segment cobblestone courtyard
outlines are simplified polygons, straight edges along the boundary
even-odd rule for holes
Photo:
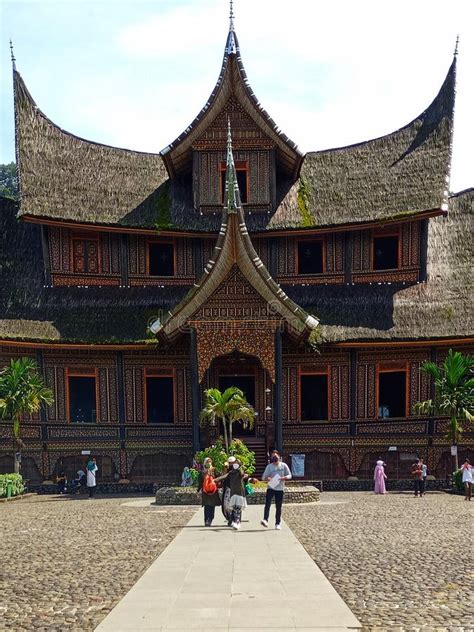
[[[284,518],[368,631],[449,630],[453,632],[474,630],[474,573],[472,516],[474,508],[459,497],[434,492],[419,500],[407,494],[391,494],[381,498],[368,493],[325,493],[319,506],[285,506]],[[0,572],[0,629],[17,631],[36,630],[64,630],[90,631],[95,627],[190,518],[194,509],[137,507],[121,506],[127,500],[122,498],[89,500],[33,496],[20,501],[0,504],[4,562]]]
[[[462,497],[430,492],[422,500],[408,493],[379,496],[366,492],[350,493],[323,493],[321,506],[286,506],[284,517],[307,550],[364,626],[364,630],[399,632],[423,630],[471,632],[474,628],[474,532],[473,525],[474,503],[465,503]],[[331,502],[348,501],[343,504],[325,504]]]
[[[0,503],[0,520],[4,561],[0,570],[0,630],[26,631],[37,630],[48,632],[65,629],[84,632],[93,630],[118,601],[138,579],[156,556],[164,549],[191,517],[193,509],[159,509],[120,507],[125,498],[103,499],[99,497],[91,501],[84,497],[33,496],[19,501]]]

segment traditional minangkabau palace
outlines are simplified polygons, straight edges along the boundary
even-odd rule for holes
[[[101,482],[127,480],[138,482],[178,480],[183,467],[191,464],[193,452],[215,440],[217,428],[199,428],[204,389],[240,386],[257,413],[252,431],[236,423],[234,432],[256,451],[259,469],[275,445],[290,465],[293,454],[305,454],[305,478],[310,480],[371,479],[375,460],[384,458],[390,479],[407,479],[416,454],[426,459],[430,473],[442,479],[452,470],[446,418],[415,415],[414,404],[433,395],[434,386],[419,367],[426,360],[441,362],[450,348],[465,352],[474,350],[472,271],[472,221],[474,189],[449,194],[455,89],[456,53],[436,98],[418,117],[391,134],[345,147],[302,154],[257,100],[247,78],[232,18],[220,73],[207,103],[188,127],[160,153],[153,154],[111,147],[80,138],[56,126],[37,106],[13,62],[16,147],[20,192],[19,203],[2,198],[0,212],[0,366],[20,356],[32,357],[54,395],[54,404],[22,422],[22,472],[32,483],[50,479],[62,468],[70,476],[83,464],[87,450],[97,457]],[[11,422],[0,422],[0,471],[12,471]],[[458,454],[474,458],[472,429],[466,428]]]

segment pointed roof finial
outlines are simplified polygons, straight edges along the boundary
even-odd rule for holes
[[[458,54],[459,40],[459,33],[456,38],[456,42],[455,47],[454,54],[455,58]]]
[[[13,44],[11,39],[10,40],[11,61],[14,69],[16,69],[15,62],[16,60],[14,55]]]
[[[228,213],[235,213],[239,204],[240,206],[240,200],[234,162],[232,148],[232,139],[230,117],[228,117],[227,153],[226,166],[225,189],[225,197],[224,201],[226,209]]]
[[[230,25],[229,29],[230,31],[234,31],[234,17],[233,4],[233,0],[230,0],[230,16],[229,14],[230,21]]]

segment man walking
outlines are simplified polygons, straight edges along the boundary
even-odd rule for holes
[[[268,482],[268,486],[266,494],[266,499],[264,513],[264,517],[260,524],[267,528],[272,500],[275,497],[276,517],[275,529],[281,529],[281,518],[284,489],[285,480],[290,480],[292,476],[289,468],[286,464],[282,462],[278,453],[274,452],[271,457],[271,461],[266,467],[261,479]]]

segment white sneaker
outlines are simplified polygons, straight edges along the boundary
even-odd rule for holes
[[[275,527],[276,530],[281,530],[281,526],[280,524],[276,524]]]
[[[268,527],[268,521],[264,519],[262,520],[261,520],[260,524],[265,527]]]
[[[239,530],[241,527],[240,523],[233,523],[233,525],[232,526],[234,530]]]

